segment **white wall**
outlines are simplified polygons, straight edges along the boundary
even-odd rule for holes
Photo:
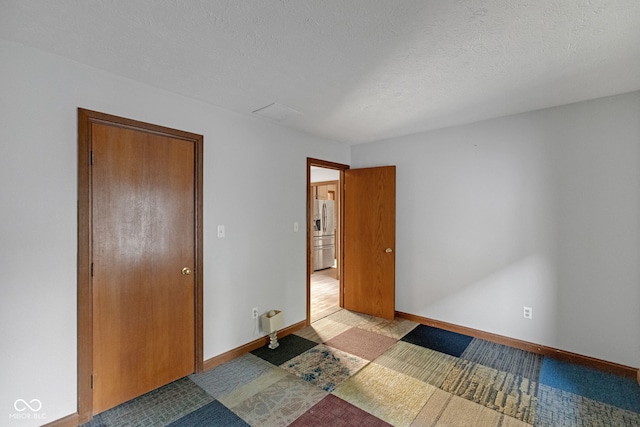
[[[352,147],[352,167],[397,164],[397,310],[633,366],[640,367],[640,232],[640,92],[608,98]],[[523,319],[523,306],[533,307],[533,320]]]
[[[311,168],[310,181],[311,183],[320,182],[332,181],[336,181],[340,179],[340,171],[334,169],[330,169],[312,166]]]
[[[0,421],[16,413],[14,401],[40,399],[45,420],[25,419],[19,425],[38,425],[76,412],[76,292],[77,106],[204,135],[204,354],[205,360],[255,339],[251,308],[257,305],[262,312],[276,307],[284,312],[286,326],[303,320],[306,315],[306,243],[304,231],[293,233],[293,221],[304,224],[306,212],[306,157],[311,157],[349,164],[350,147],[277,127],[260,119],[239,115],[15,44],[0,41],[0,338]],[[217,224],[226,225],[226,239],[216,239]]]

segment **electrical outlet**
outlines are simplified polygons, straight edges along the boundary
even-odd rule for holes
[[[258,308],[256,307],[255,306],[252,310],[252,317],[253,319],[257,319],[258,317]]]
[[[532,319],[532,309],[533,308],[524,306],[523,309],[523,317],[527,319]]]

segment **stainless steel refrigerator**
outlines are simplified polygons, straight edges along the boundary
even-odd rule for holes
[[[314,219],[313,223],[314,227],[314,271],[328,268],[334,266],[335,254],[335,201],[331,200],[314,200]]]

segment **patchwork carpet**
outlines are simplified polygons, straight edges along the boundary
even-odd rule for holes
[[[640,426],[640,386],[633,380],[562,362],[516,349],[400,319],[391,321],[341,310],[294,334],[281,339],[278,349],[260,348],[206,372],[184,378],[96,416],[87,426],[297,426],[476,426],[499,427],[551,426]]]

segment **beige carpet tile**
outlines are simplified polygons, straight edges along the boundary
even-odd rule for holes
[[[459,360],[454,366],[440,388],[451,393],[528,423],[533,423],[535,414],[537,383],[526,378],[518,376],[464,360]]]
[[[400,339],[416,327],[418,323],[409,320],[397,318],[392,321],[375,317],[372,317],[357,327],[396,339]]]
[[[255,393],[246,399],[233,405],[229,408],[251,426],[287,426],[325,397],[327,393],[320,389],[287,373],[284,377]]]
[[[324,343],[331,347],[342,350],[367,360],[372,361],[386,351],[390,347],[395,344],[398,340],[383,335],[357,328],[352,328]]]
[[[509,416],[507,415],[503,415],[502,422],[500,426],[501,427],[529,427],[532,425],[530,424],[525,422]]]
[[[351,328],[351,326],[338,322],[332,320],[328,318],[324,318],[313,323],[313,324],[298,331],[294,334],[317,343],[322,343],[329,340],[338,335]]]
[[[640,426],[640,414],[597,401],[578,395],[541,384],[539,387],[536,413],[535,426]]]
[[[390,348],[383,354],[375,360],[375,363],[417,379],[437,387],[440,387],[451,371],[459,359],[455,357],[416,345],[401,341],[399,341]]]
[[[406,375],[374,363],[370,363],[355,375],[337,387],[333,394],[354,405],[395,426],[409,426],[434,392],[436,388]]]
[[[373,316],[346,310],[343,309],[325,318],[336,322],[344,324],[350,326],[355,327],[372,320]]]
[[[228,394],[219,397],[218,399],[221,403],[230,408],[235,406],[267,388],[284,378],[292,375],[278,367],[272,365],[271,369],[265,372],[254,380],[236,388]]]
[[[319,345],[280,365],[281,368],[294,375],[319,387],[325,391],[330,392],[334,390],[336,386],[340,384],[366,365],[368,361],[359,357],[337,349],[332,348],[322,344]]]
[[[529,427],[530,425],[522,421],[517,420],[478,404],[440,390],[436,390],[422,409],[410,426],[415,427]]]

